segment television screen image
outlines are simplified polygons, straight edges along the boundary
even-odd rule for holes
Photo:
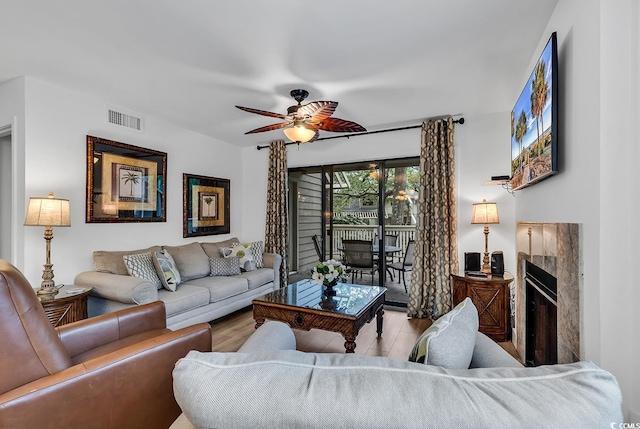
[[[558,136],[557,127],[557,86],[558,82],[557,71],[557,50],[556,33],[554,32],[547,43],[511,113],[511,185],[513,190],[521,189],[540,181],[558,172],[557,167],[557,140]]]

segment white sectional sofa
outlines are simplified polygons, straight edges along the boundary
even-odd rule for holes
[[[93,288],[88,300],[89,317],[159,300],[165,303],[168,329],[176,329],[202,322],[208,322],[249,305],[254,298],[279,288],[281,255],[269,253],[263,253],[261,268],[231,276],[210,276],[211,271],[209,258],[220,258],[222,247],[229,247],[241,242],[236,238],[218,242],[196,242],[178,246],[155,246],[145,249],[126,251],[96,251],[93,255],[95,270],[81,273],[76,276],[74,283],[79,286],[89,286]],[[174,260],[182,280],[174,291],[158,287],[147,279],[130,276],[123,260],[123,255],[128,255],[157,252],[161,250],[167,250]]]

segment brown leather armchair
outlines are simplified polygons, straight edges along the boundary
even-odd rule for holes
[[[8,262],[0,260],[0,428],[168,428],[181,412],[173,396],[172,371],[176,362],[191,350],[211,351],[211,330],[208,324],[195,325],[176,331],[167,330],[164,303],[157,302],[96,317],[53,328],[48,319],[33,289],[23,275]]]

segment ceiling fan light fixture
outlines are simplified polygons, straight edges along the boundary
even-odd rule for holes
[[[309,141],[315,136],[315,131],[300,125],[301,126],[295,126],[288,128],[282,129],[287,138],[292,141],[298,143],[304,143]]]

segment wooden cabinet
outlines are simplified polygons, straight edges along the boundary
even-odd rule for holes
[[[61,287],[56,295],[50,297],[42,296],[39,297],[46,314],[53,326],[55,327],[87,318],[87,298],[93,288],[87,287],[80,287],[72,285],[66,285]]]
[[[489,275],[488,277],[477,277],[452,275],[454,305],[458,304],[467,297],[471,298],[478,311],[479,321],[479,331],[487,335],[495,341],[509,341],[511,337],[510,314],[510,285],[514,279],[512,275],[505,273],[503,277]]]

